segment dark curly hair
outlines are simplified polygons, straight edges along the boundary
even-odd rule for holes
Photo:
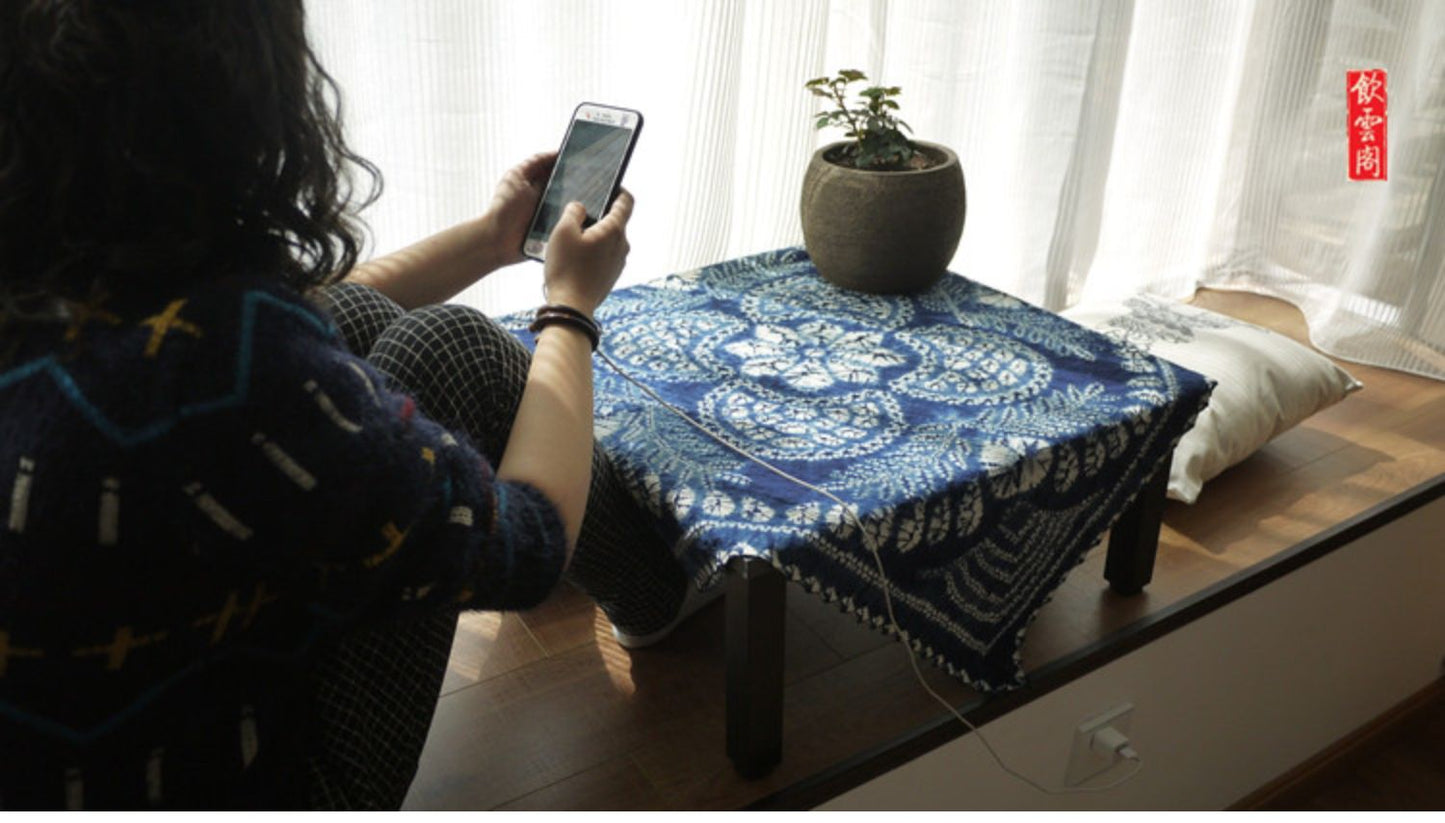
[[[339,91],[308,45],[302,0],[0,0],[0,322],[27,294],[81,300],[103,293],[159,287],[162,282],[241,270],[272,274],[301,290],[335,280],[355,264],[363,238],[355,213],[378,196],[381,180],[375,167],[349,150],[342,136]],[[351,174],[359,168],[368,184],[359,195]]]

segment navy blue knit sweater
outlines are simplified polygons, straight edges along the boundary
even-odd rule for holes
[[[172,294],[75,306],[58,322],[12,324],[0,341],[0,807],[295,806],[305,804],[307,767],[319,741],[312,681],[316,661],[349,632],[464,606],[491,609],[521,608],[540,602],[558,581],[564,562],[564,533],[555,507],[533,487],[495,481],[490,465],[461,437],[427,419],[363,360],[349,354],[327,319],[293,292],[264,280],[235,277],[186,286]]]

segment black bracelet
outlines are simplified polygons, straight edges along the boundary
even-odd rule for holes
[[[598,345],[600,341],[600,329],[596,322],[577,312],[570,313],[553,310],[553,307],[544,307],[538,310],[529,330],[535,334],[539,332],[548,325],[559,324],[566,325],[581,330],[588,338],[592,351],[596,351]]]
[[[549,304],[540,305],[536,311],[537,316],[548,314],[561,314],[573,317],[587,325],[591,329],[600,337],[600,327],[592,316],[564,304]]]
[[[536,311],[539,313],[544,312],[558,312],[576,317],[592,325],[596,325],[594,318],[570,306],[563,304],[553,304],[549,303],[539,307]]]

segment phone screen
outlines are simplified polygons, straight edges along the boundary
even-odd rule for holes
[[[549,237],[568,202],[579,201],[585,206],[589,221],[599,219],[604,213],[634,134],[634,129],[575,119],[559,155],[548,186],[528,234],[528,239],[545,242]]]

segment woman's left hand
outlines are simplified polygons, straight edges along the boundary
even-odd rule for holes
[[[493,250],[499,265],[508,265],[526,260],[522,248],[526,234],[557,156],[556,150],[534,155],[506,172],[499,182],[485,217],[491,224],[495,246]]]
[[[536,154],[508,171],[500,181],[488,210],[481,216],[456,225],[388,255],[359,265],[346,275],[346,279],[373,287],[408,310],[421,306],[444,302],[499,267],[524,261],[522,247],[528,227],[556,159],[556,151]]]

